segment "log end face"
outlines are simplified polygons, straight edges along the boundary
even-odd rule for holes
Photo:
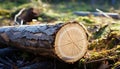
[[[55,51],[57,56],[64,61],[69,63],[73,63],[77,61],[81,58],[83,57],[87,50],[88,41],[87,40],[87,36],[85,31],[82,26],[78,23],[69,23],[65,25],[57,32],[55,40]]]

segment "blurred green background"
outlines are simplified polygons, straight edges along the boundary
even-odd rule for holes
[[[79,10],[84,11],[95,11],[96,7],[97,8],[101,9],[105,11],[118,10],[120,9],[120,3],[119,5],[120,1],[120,0],[42,0],[43,3],[47,3],[47,4],[51,5],[51,7],[58,11],[66,12],[67,11],[75,11]],[[9,10],[15,8],[16,8],[21,5],[30,3],[31,2],[36,1],[34,0],[0,0],[0,8],[8,9]]]
[[[104,12],[112,12],[119,13],[120,15],[120,0],[0,0],[0,26],[6,25],[10,25],[10,23],[14,23],[9,20],[14,16],[12,15],[18,13],[19,10],[23,8],[27,8],[32,7],[40,9],[40,13],[41,13],[37,20],[42,21],[42,22],[45,21],[55,21],[57,17],[58,22],[59,20],[63,21],[67,21],[71,19],[72,21],[74,18],[78,18],[74,15],[73,16],[73,12],[78,11],[85,11],[96,12],[96,8],[97,8],[103,11]]]

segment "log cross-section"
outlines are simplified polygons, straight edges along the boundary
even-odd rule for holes
[[[11,26],[7,27],[5,26],[0,28],[0,42],[1,44],[5,44],[9,46],[13,46],[24,50],[29,51],[36,54],[47,56],[53,56],[59,58],[64,61],[67,62],[71,63],[75,62],[84,56],[85,52],[86,52],[88,43],[87,42],[87,37],[85,29],[84,29],[80,23],[76,22],[71,22],[69,23],[65,23],[51,24],[47,24],[31,25],[15,26]]]

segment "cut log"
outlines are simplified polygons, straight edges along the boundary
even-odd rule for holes
[[[32,25],[14,26],[5,27],[1,27],[0,30],[0,42],[1,44],[5,44],[9,46],[13,46],[19,48],[23,50],[29,51],[36,54],[47,56],[52,56],[59,58],[64,61],[72,63],[77,61],[78,60],[83,57],[87,50],[87,46],[88,44],[86,32],[82,25],[80,23],[76,22],[69,22],[71,23],[66,23],[52,24],[48,24]]]

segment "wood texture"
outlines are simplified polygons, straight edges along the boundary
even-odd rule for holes
[[[87,49],[87,38],[86,33],[82,26],[80,24],[76,23],[73,23],[66,25],[61,28],[58,32],[56,36],[55,43],[55,49],[56,55],[57,53],[59,57],[63,60],[67,62],[74,62],[83,57]]]
[[[85,29],[79,23],[75,22],[72,22],[68,23],[65,24],[63,23],[53,24],[47,24],[31,25],[15,26],[1,27],[0,30],[0,42],[1,44],[5,44],[7,45],[16,47],[33,53],[36,54],[47,56],[52,56],[57,57],[66,62],[74,62],[83,57],[87,49],[87,38]]]

